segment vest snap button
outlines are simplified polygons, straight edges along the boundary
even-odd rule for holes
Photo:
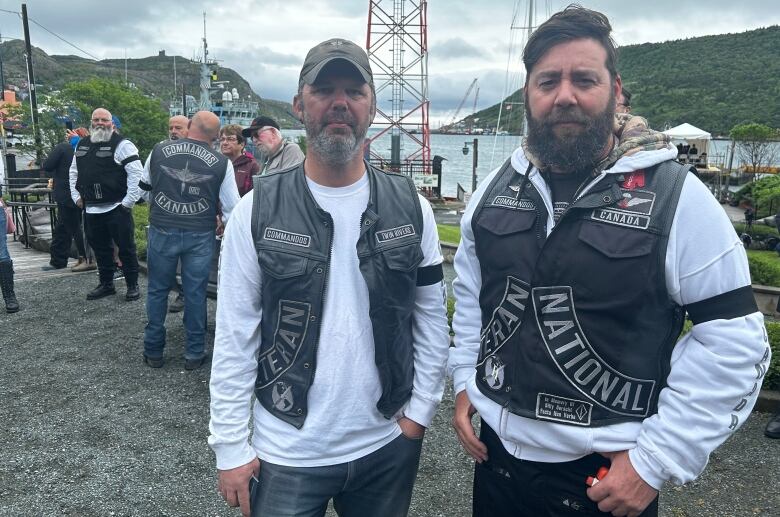
[[[611,197],[609,196],[604,196],[603,199],[604,202],[609,202],[611,201]]]
[[[303,367],[306,369],[308,369],[310,366],[311,365],[307,362],[303,364]]]
[[[365,226],[369,226],[371,223],[371,221],[370,220],[366,220],[364,223]]]
[[[318,274],[322,274],[323,272],[323,268],[319,267],[315,269]]]
[[[303,410],[299,408],[299,409],[296,410],[296,413],[299,415],[303,413]]]
[[[511,386],[507,386],[505,389],[506,392],[511,392]]]
[[[314,322],[315,320],[316,322],[316,316],[312,315],[311,317],[310,315],[310,321]]]

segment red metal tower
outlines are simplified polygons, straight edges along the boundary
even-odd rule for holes
[[[427,0],[370,0],[366,47],[373,71],[377,97],[377,114],[373,125],[381,128],[379,133],[370,138],[372,144],[389,133],[390,141],[389,157],[378,149],[380,144],[373,145],[371,151],[371,161],[394,170],[411,175],[422,173],[431,174],[431,166],[427,59],[428,55],[427,28]]]

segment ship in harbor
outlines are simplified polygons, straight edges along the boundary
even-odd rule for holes
[[[260,109],[260,102],[250,100],[250,94],[241,95],[236,88],[229,88],[229,81],[219,81],[216,71],[217,61],[209,58],[206,34],[206,16],[204,11],[204,35],[202,39],[203,47],[203,53],[199,60],[200,64],[199,81],[199,98],[196,99],[193,95],[182,94],[179,98],[172,100],[169,106],[169,112],[171,116],[184,115],[190,118],[198,111],[204,110],[213,112],[218,116],[222,125],[231,124],[237,124],[245,127],[250,126],[253,119],[258,116]]]

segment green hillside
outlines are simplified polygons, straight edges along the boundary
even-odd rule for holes
[[[619,49],[619,68],[625,87],[632,92],[632,112],[646,117],[654,128],[672,127],[687,122],[717,135],[726,135],[734,125],[747,121],[755,121],[775,128],[780,127],[780,25],[740,33],[701,37],[665,42],[626,46]],[[494,128],[499,108],[497,104],[464,119],[467,126],[474,115],[479,119],[477,127]],[[519,132],[521,106],[516,106],[515,113],[502,128],[511,132]],[[519,89],[509,100],[519,100],[523,96]]]
[[[125,82],[125,59],[92,60],[70,55],[49,55],[40,49],[33,46],[33,62],[39,94],[59,90],[67,83],[94,78],[107,78]],[[136,59],[127,59],[127,80],[145,94],[159,99],[165,110],[174,96],[173,71],[173,56],[162,55]],[[277,119],[282,127],[298,127],[298,121],[291,115],[291,105],[286,102],[264,99],[252,90],[248,82],[231,68],[216,66],[218,81],[229,81],[229,87],[237,89],[242,98],[249,93],[253,99],[260,102],[261,112]],[[0,44],[0,54],[3,62],[6,84],[25,85],[27,81],[23,42],[17,39]],[[199,97],[199,84],[200,64],[176,55],[176,73],[179,86],[183,83],[188,94]],[[175,94],[180,96],[180,90]]]

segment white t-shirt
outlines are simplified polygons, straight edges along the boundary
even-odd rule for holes
[[[308,394],[308,413],[302,429],[298,429],[272,415],[259,404],[254,403],[254,430],[251,453],[247,443],[247,406],[237,401],[249,400],[256,376],[256,355],[260,339],[261,302],[260,297],[262,277],[250,231],[253,196],[246,196],[239,202],[227,227],[221,256],[216,333],[211,383],[211,415],[209,443],[216,452],[218,468],[225,469],[244,464],[254,455],[272,463],[298,467],[332,465],[360,458],[382,447],[401,433],[395,419],[384,419],[375,406],[382,393],[374,356],[374,343],[367,286],[359,268],[356,246],[360,233],[361,217],[368,203],[370,191],[368,177],[365,173],[360,180],[346,187],[330,188],[308,181],[309,188],[319,206],[331,215],[334,225],[334,236],[314,380]],[[442,284],[417,287],[413,325],[415,374],[412,398],[401,413],[425,426],[429,425],[442,394],[448,343],[448,331]],[[423,216],[422,249],[425,257],[419,267],[438,264],[442,261],[433,212],[426,200],[420,199]]]

